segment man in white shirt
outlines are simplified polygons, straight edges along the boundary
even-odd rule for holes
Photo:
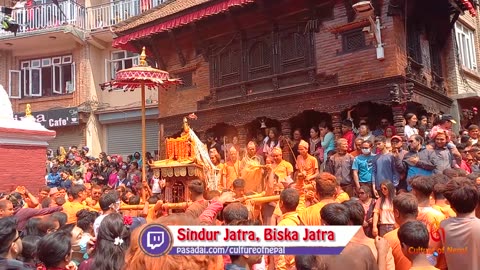
[[[95,237],[97,236],[98,230],[104,218],[109,214],[118,212],[120,208],[120,201],[118,193],[115,191],[111,191],[101,196],[99,201],[99,205],[102,211],[102,214],[95,219],[93,226]]]

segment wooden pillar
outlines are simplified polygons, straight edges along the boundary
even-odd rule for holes
[[[243,125],[236,127],[237,129],[238,135],[237,133],[238,139],[238,141],[241,148],[240,153],[238,153],[241,160],[246,154],[246,147],[248,142],[247,133],[247,129],[245,125]]]
[[[141,155],[142,159],[142,181],[148,181],[146,177],[146,162],[147,164],[146,155],[146,118],[145,97],[145,86],[143,82],[141,85],[141,114],[142,112],[141,121],[142,134],[141,143],[141,147],[142,151]]]
[[[335,136],[335,139],[338,139],[342,137],[342,132],[341,130],[342,126],[342,122],[341,113],[339,112],[333,112],[332,114],[331,112],[332,122],[333,132]]]
[[[240,145],[242,146],[246,146],[248,142],[247,133],[247,129],[245,125],[241,125],[241,126],[236,127],[238,134],[238,140]]]
[[[159,132],[158,151],[158,160],[161,160],[169,158],[166,155],[166,148],[165,137],[164,124],[162,123],[160,123],[159,128]]]
[[[394,125],[396,129],[396,135],[401,136],[402,138],[405,136],[404,131],[404,126],[403,121],[404,117],[403,115],[404,111],[402,106],[400,105],[395,105],[397,106],[393,106],[392,109]]]
[[[289,120],[284,120],[282,121],[281,122],[281,134],[283,135],[286,140],[281,143],[283,155],[283,159],[292,162],[294,159],[293,155],[287,142],[291,140],[291,136],[292,132],[291,124]]]

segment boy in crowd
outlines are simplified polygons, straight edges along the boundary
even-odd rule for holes
[[[405,256],[410,260],[412,264],[410,269],[427,270],[433,270],[438,269],[431,265],[427,258],[425,254],[426,250],[428,250],[429,242],[429,233],[426,226],[422,222],[418,221],[411,221],[406,223],[405,223],[399,228],[398,233],[398,237],[400,241],[402,247],[402,251]]]

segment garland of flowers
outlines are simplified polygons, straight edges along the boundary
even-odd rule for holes
[[[463,109],[462,112],[463,118],[468,121],[469,120],[473,119],[477,114],[478,116],[478,109],[477,107],[473,107],[468,109]]]

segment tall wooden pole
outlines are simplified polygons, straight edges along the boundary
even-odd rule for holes
[[[147,181],[146,176],[146,124],[146,118],[145,97],[145,86],[143,82],[141,85],[141,114],[142,112],[141,118],[142,138],[141,142],[142,154],[141,152],[142,160],[142,182],[143,180]]]

